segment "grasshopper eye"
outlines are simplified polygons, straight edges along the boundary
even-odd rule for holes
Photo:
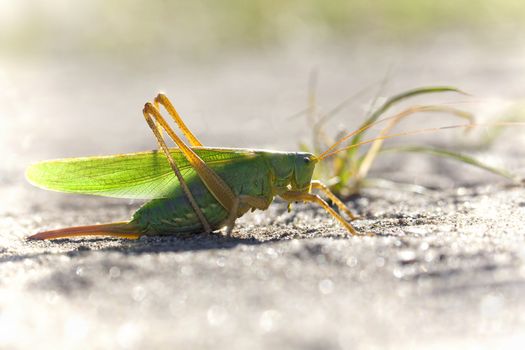
[[[308,157],[304,157],[303,160],[305,164],[309,164],[311,161],[312,160]]]

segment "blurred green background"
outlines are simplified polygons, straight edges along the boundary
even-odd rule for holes
[[[349,39],[397,43],[425,39],[438,33],[468,36],[476,40],[508,43],[521,38],[525,14],[525,4],[519,0],[457,0],[453,1],[381,0],[335,0],[331,1],[315,0],[257,0],[143,1],[100,0],[84,1],[50,0],[9,1],[1,0],[0,5],[0,49],[3,54],[27,55],[61,53],[84,54],[140,54],[173,50],[182,55],[213,57],[214,53],[221,54],[244,48],[257,49],[285,45],[306,43],[313,45],[320,42],[343,42]]]
[[[525,84],[524,30],[525,2],[516,0],[444,1],[383,0],[324,1],[320,0],[251,1],[229,0],[170,1],[120,0],[34,0],[16,1],[0,0],[0,150],[4,163],[0,178],[25,182],[21,173],[28,163],[47,158],[139,151],[156,147],[139,111],[160,90],[170,96],[190,127],[208,145],[296,150],[300,141],[310,140],[311,127],[305,119],[288,117],[306,107],[309,76],[313,70],[318,72],[317,101],[320,112],[328,111],[342,101],[364,89],[328,127],[330,132],[357,127],[372,102],[417,86],[450,85],[459,87],[483,99],[490,97],[515,100],[522,97]],[[491,115],[497,115],[498,108],[492,107]]]

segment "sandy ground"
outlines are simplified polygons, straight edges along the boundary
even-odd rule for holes
[[[381,163],[373,175],[389,179],[427,185],[433,188],[416,194],[404,188],[368,189],[347,204],[363,217],[354,224],[360,231],[376,233],[374,237],[350,237],[318,207],[297,204],[290,214],[279,201],[268,210],[243,217],[231,239],[218,234],[187,237],[149,237],[134,241],[110,239],[80,239],[29,243],[23,237],[42,229],[127,219],[138,206],[138,202],[57,194],[33,188],[23,180],[23,168],[30,162],[47,158],[146,150],[155,145],[140,117],[140,105],[161,88],[176,96],[182,114],[196,116],[187,121],[206,144],[292,149],[307,128],[285,118],[304,106],[305,84],[310,68],[317,65],[321,71],[320,99],[329,107],[366,84],[383,79],[389,63],[396,62],[391,92],[420,85],[452,83],[483,96],[518,98],[525,85],[525,62],[519,50],[495,54],[468,48],[447,51],[447,61],[434,58],[445,51],[437,44],[426,50],[392,50],[387,60],[383,52],[369,48],[366,54],[357,50],[352,55],[335,50],[330,56],[312,52],[241,58],[204,67],[173,64],[167,69],[137,67],[73,61],[64,63],[7,62],[3,65],[2,150],[5,160],[0,169],[0,348],[215,348],[361,349],[454,348],[469,349],[518,348],[525,339],[525,248],[525,190],[473,169],[429,158],[397,156]],[[516,134],[479,155],[524,174],[522,138]],[[471,58],[482,57],[474,65]],[[431,141],[443,142],[435,135]]]

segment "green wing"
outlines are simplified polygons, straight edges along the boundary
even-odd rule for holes
[[[180,185],[164,154],[160,152],[151,151],[136,153],[106,156],[62,159],[41,162],[30,166],[26,172],[27,179],[33,184],[39,187],[56,191],[124,198],[149,199],[166,197]],[[256,154],[250,150],[233,149],[194,148],[194,150],[210,167],[215,168],[219,167],[223,164],[244,160]],[[184,178],[188,179],[196,175],[194,170],[179,149],[173,149],[169,151],[174,158]]]

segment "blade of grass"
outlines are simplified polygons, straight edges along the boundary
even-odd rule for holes
[[[399,101],[401,97],[403,98],[407,98],[407,96],[413,96],[416,92],[421,93],[418,91],[425,89],[425,90],[434,89],[445,89],[442,91],[454,91],[465,94],[465,93],[460,90],[453,88],[447,88],[445,87],[441,88],[438,87],[434,88],[427,88],[415,89],[395,96],[390,99],[369,118],[364,122],[356,130],[346,137],[340,139],[321,154],[326,154],[330,153],[344,142],[351,136],[352,138],[349,146],[354,146],[360,142],[355,140],[357,138],[360,140],[364,134],[377,120],[383,113],[397,101]],[[356,147],[348,147],[348,149],[353,149]],[[386,120],[392,119],[392,117],[384,119]]]
[[[436,93],[449,92],[453,92],[466,95],[466,93],[459,89],[454,87],[442,86],[431,86],[429,87],[423,87],[410,90],[404,92],[394,96],[388,99],[385,103],[372,113],[370,117],[362,123],[359,129],[364,127],[374,122],[384,113],[394,105],[406,99],[420,95]],[[352,139],[350,143],[351,145],[359,143],[363,136],[366,131],[356,134]]]
[[[390,98],[378,108],[362,123],[358,130],[363,128],[373,123],[378,120],[380,116],[393,106],[398,103],[410,98],[422,95],[437,93],[452,92],[467,95],[465,92],[457,88],[449,86],[429,86],[425,87],[422,87],[409,90],[393,96]],[[339,175],[343,181],[348,181],[349,177],[347,174],[354,174],[358,173],[359,159],[357,156],[359,150],[359,146],[355,148],[350,148],[344,156],[347,161],[341,174]],[[359,143],[367,130],[365,129],[361,132],[356,134],[351,140],[349,145],[354,145]]]
[[[380,152],[400,152],[423,153],[450,159],[456,160],[461,162],[487,171],[496,175],[501,176],[514,182],[520,182],[520,178],[516,175],[505,169],[489,165],[471,156],[445,149],[436,147],[422,146],[398,146],[396,147],[383,148]]]
[[[405,118],[409,116],[413,116],[415,112],[426,112],[443,113],[460,118],[465,119],[471,123],[474,123],[474,117],[472,113],[459,109],[447,106],[439,106],[429,105],[427,106],[414,107],[411,109],[407,109],[405,113],[401,112],[398,116],[390,121],[387,126],[382,129],[378,136],[381,137],[386,135],[400,122]],[[365,156],[360,162],[355,176],[358,182],[361,179],[365,178],[374,160],[381,148],[385,140],[383,139],[377,139],[371,146]]]
[[[525,105],[517,106],[513,108],[509,111],[507,111],[505,116],[497,119],[496,118],[497,122],[523,122],[525,119]],[[486,147],[490,146],[496,140],[500,137],[504,130],[504,126],[495,127],[491,128],[485,132],[485,136],[481,139],[481,146]]]

